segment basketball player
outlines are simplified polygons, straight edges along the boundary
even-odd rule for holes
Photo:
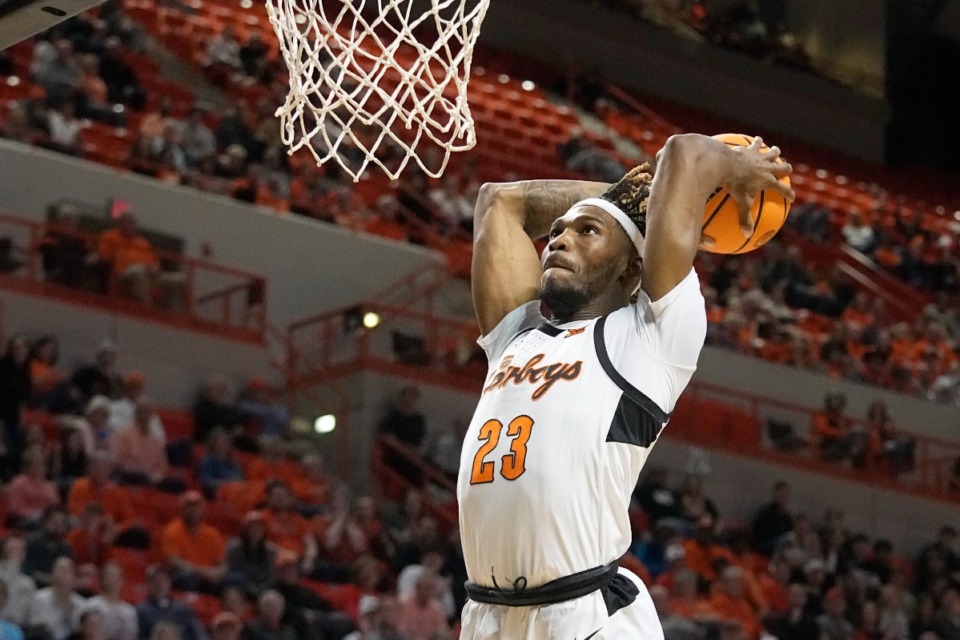
[[[780,150],[762,151],[759,138],[749,147],[735,148],[703,135],[673,136],[659,153],[655,178],[647,165],[635,168],[615,185],[569,181],[539,181],[484,185],[476,204],[473,297],[490,371],[463,446],[458,486],[462,540],[469,579],[461,635],[464,640],[645,640],[663,637],[654,606],[640,579],[616,565],[632,540],[627,508],[640,471],[695,367],[705,338],[705,305],[692,263],[698,249],[704,204],[713,190],[724,182],[739,206],[745,233],[751,232],[750,205],[761,189],[774,189],[792,201],[793,192],[778,181],[791,167],[775,162]],[[550,239],[539,260],[533,240]],[[541,303],[551,310],[551,322],[541,316]]]

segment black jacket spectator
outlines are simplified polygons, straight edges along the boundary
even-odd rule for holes
[[[61,507],[53,507],[45,513],[42,529],[32,534],[27,538],[25,556],[22,568],[22,572],[34,579],[39,586],[47,586],[53,566],[57,558],[65,556],[72,558],[74,554],[66,540],[68,529],[67,513]]]
[[[25,336],[18,335],[10,338],[0,359],[0,424],[4,454],[0,458],[0,478],[7,481],[18,472],[20,456],[23,448],[23,438],[21,426],[22,412],[32,393],[32,385],[28,367],[29,345]]]
[[[762,508],[754,518],[752,530],[755,542],[761,552],[767,555],[771,554],[778,539],[793,529],[793,517],[787,505],[789,498],[789,485],[784,482],[778,482],[774,488],[774,500]]]
[[[212,430],[219,427],[231,431],[241,423],[241,416],[237,409],[226,401],[227,387],[227,382],[219,377],[208,382],[198,397],[193,408],[194,432],[194,440],[198,442],[206,442]]]

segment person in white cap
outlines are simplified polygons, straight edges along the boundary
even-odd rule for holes
[[[706,314],[693,259],[702,242],[701,227],[705,201],[723,183],[740,209],[744,231],[753,231],[749,207],[763,189],[773,189],[789,200],[795,196],[777,179],[789,173],[789,165],[777,162],[779,150],[762,151],[760,138],[749,147],[733,148],[706,135],[674,135],[660,152],[655,178],[646,164],[632,170],[615,185],[569,181],[539,181],[483,185],[476,208],[472,284],[475,309],[490,370],[462,449],[458,495],[469,600],[462,614],[463,640],[528,639],[593,640],[664,637],[652,601],[640,579],[616,565],[632,540],[627,508],[638,475],[697,363],[706,332]],[[539,257],[534,243],[542,239],[548,243]],[[540,311],[549,308],[550,322]]]

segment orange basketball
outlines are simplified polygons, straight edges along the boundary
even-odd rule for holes
[[[761,192],[754,201],[751,212],[754,223],[754,233],[749,237],[745,237],[739,223],[739,213],[736,203],[730,196],[725,186],[720,185],[707,200],[704,211],[702,232],[715,240],[715,244],[709,247],[700,246],[705,251],[722,254],[739,254],[749,252],[762,246],[771,239],[784,224],[790,209],[790,204],[784,196],[773,190],[768,189]],[[754,137],[740,134],[721,134],[714,137],[732,146],[750,146]],[[779,180],[788,186],[790,182],[788,175]],[[764,150],[769,148],[764,144]]]

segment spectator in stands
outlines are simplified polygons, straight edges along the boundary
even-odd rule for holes
[[[30,375],[33,395],[36,401],[42,404],[46,401],[45,396],[51,393],[65,378],[65,372],[57,365],[59,357],[59,342],[55,336],[45,335],[35,340],[31,348],[30,359]]]
[[[36,130],[31,124],[27,107],[23,102],[18,101],[8,103],[6,116],[0,119],[0,136],[7,139],[27,144],[36,144],[38,141],[38,135]]]
[[[81,569],[91,566],[98,567],[105,562],[116,538],[116,530],[111,521],[104,513],[103,507],[97,503],[90,503],[86,507],[78,525],[67,536],[67,541],[71,548],[73,559]]]
[[[138,401],[136,406],[133,426],[111,436],[110,441],[110,450],[118,466],[117,470],[123,483],[132,484],[147,484],[160,485],[167,478],[168,466],[165,445],[151,430],[152,417],[155,411],[153,402],[143,395]],[[167,488],[174,488],[167,482]]]
[[[190,111],[186,122],[180,132],[180,138],[187,164],[191,169],[202,165],[209,159],[214,157],[217,150],[216,141],[212,131],[206,125],[203,118],[204,114],[200,108],[194,107]]]
[[[99,61],[97,55],[88,54],[79,57],[81,73],[79,84],[79,112],[82,117],[108,123],[121,124],[122,119],[118,120],[115,113],[112,109],[109,99],[109,91],[106,84],[98,74]]]
[[[133,371],[126,374],[123,378],[123,394],[118,398],[110,402],[109,411],[109,425],[112,432],[117,433],[134,426],[136,407],[139,400],[145,396],[145,377],[140,371]],[[155,411],[150,419],[150,433],[166,443],[166,435],[162,420]]]
[[[47,509],[60,503],[56,486],[46,478],[46,462],[42,449],[34,448],[23,452],[23,472],[12,480],[7,489],[7,520],[14,528],[33,530],[40,525]]]
[[[52,104],[73,98],[75,92],[80,88],[81,70],[74,53],[74,47],[69,40],[63,39],[54,43],[54,56],[47,58],[47,47],[38,45],[35,51],[35,55],[39,60],[35,59],[32,66],[36,64],[35,77],[38,84],[45,90],[48,99]]]
[[[451,173],[447,173],[442,177],[440,186],[428,191],[427,196],[442,216],[441,223],[441,232],[458,228],[465,230],[472,230],[472,221],[474,213],[474,205],[464,196],[458,175]]]
[[[432,640],[436,634],[445,632],[447,628],[443,606],[437,598],[437,576],[425,573],[417,579],[413,595],[400,599],[400,608],[399,631],[407,635],[410,640]]]
[[[78,629],[69,636],[69,640],[106,640],[104,633],[103,618],[103,614],[98,610],[84,604],[78,619]]]
[[[164,128],[160,140],[159,147],[154,150],[150,157],[151,161],[160,168],[178,174],[183,174],[188,170],[189,166],[187,152],[184,146],[184,131],[174,123],[167,123]],[[161,172],[153,177],[165,177],[165,173]]]
[[[893,473],[897,474],[911,470],[914,464],[914,454],[916,443],[914,439],[908,436],[898,434],[893,425],[888,413],[886,405],[882,400],[876,400],[868,408],[866,422],[867,433],[869,438],[868,449],[874,464],[883,465]]]
[[[230,105],[224,110],[219,118],[215,134],[217,148],[224,149],[232,145],[237,144],[249,150],[251,145],[253,134],[248,124],[246,109]]]
[[[294,555],[286,552],[281,552],[276,558],[276,580],[273,588],[284,598],[285,606],[284,623],[295,629],[300,637],[309,637],[311,629],[311,622],[322,614],[332,611],[333,607],[313,590],[301,584],[301,575],[299,563]]]
[[[100,236],[97,246],[97,256],[102,263],[108,266],[114,278],[128,288],[132,296],[141,303],[149,306],[153,304],[153,288],[156,286],[162,289],[167,299],[167,304],[178,311],[183,308],[185,280],[183,273],[161,271],[159,259],[153,247],[145,237],[139,233],[134,215],[128,211],[117,217],[115,228],[107,230]]]
[[[558,154],[566,170],[583,174],[590,179],[606,182],[615,182],[621,178],[626,171],[625,167],[615,158],[594,146],[590,142],[583,138],[581,132],[573,131],[567,141],[558,147]]]
[[[884,585],[880,591],[880,596],[878,604],[877,631],[892,640],[910,640],[909,618],[905,610],[903,592],[897,585]]]
[[[211,640],[239,640],[244,627],[242,619],[234,614],[224,610],[215,616],[210,625],[210,636]]]
[[[216,428],[222,428],[232,433],[240,426],[241,416],[234,406],[228,401],[228,394],[229,384],[225,377],[213,377],[202,388],[193,407],[194,440],[198,442],[207,442],[210,432]]]
[[[0,556],[0,582],[6,590],[4,604],[0,606],[0,617],[19,626],[24,626],[30,603],[37,590],[35,581],[22,571],[25,555],[25,544],[22,538],[14,536],[8,536],[2,543],[2,556]]]
[[[140,640],[148,640],[157,625],[161,623],[171,624],[177,629],[182,640],[205,640],[205,633],[193,610],[187,604],[171,598],[171,579],[166,569],[160,565],[153,565],[146,571],[148,593],[146,598],[137,608],[139,636]]]
[[[686,617],[672,613],[670,607],[670,597],[668,589],[661,585],[653,585],[649,590],[650,595],[657,613],[663,633],[664,640],[704,640],[707,631],[696,622]]]
[[[111,398],[117,397],[122,387],[122,379],[116,369],[118,354],[116,346],[109,340],[103,340],[99,346],[95,356],[95,362],[89,365],[82,366],[75,370],[71,377],[66,390],[66,397],[59,400],[58,405],[54,410],[64,412],[82,410],[94,396],[101,395]]]
[[[174,586],[179,589],[189,591],[218,592],[222,581],[226,573],[225,552],[225,541],[217,529],[203,521],[204,500],[199,492],[190,490],[180,497],[181,516],[165,526],[160,537],[161,550],[164,560],[171,568]]]
[[[233,614],[245,622],[251,620],[253,616],[252,609],[242,590],[236,586],[229,586],[224,588],[220,598],[221,602],[222,610]]]
[[[22,335],[14,335],[8,340],[0,357],[0,424],[2,428],[0,447],[0,478],[7,481],[16,474],[20,466],[21,455],[23,451],[22,414],[27,402],[32,394],[32,385],[29,366],[29,345],[26,337]]]
[[[266,490],[266,508],[264,515],[268,539],[280,548],[296,555],[305,574],[311,574],[315,568],[317,557],[317,543],[309,522],[295,510],[295,499],[288,485],[284,481],[274,480],[268,483]]]
[[[25,626],[37,626],[43,628],[53,640],[66,640],[78,627],[78,618],[85,601],[75,590],[76,582],[76,574],[73,560],[68,555],[51,559],[52,569],[50,586],[37,591],[30,605]]]
[[[781,480],[773,485],[773,500],[758,511],[753,521],[752,529],[753,537],[759,551],[767,555],[771,555],[777,542],[782,536],[794,530],[794,521],[790,504],[790,487],[787,482]]]
[[[389,638],[392,636],[385,636],[379,633],[382,619],[381,611],[380,598],[374,595],[365,595],[360,598],[358,605],[358,615],[357,630],[347,635],[343,640],[376,640],[379,638]]]
[[[183,124],[172,115],[172,102],[169,96],[162,96],[158,101],[156,109],[146,112],[140,122],[138,140],[146,143],[146,155],[151,156],[159,151],[162,146],[164,133],[167,128],[171,126],[178,128]]]
[[[243,73],[251,79],[262,79],[266,73],[269,65],[268,55],[269,53],[269,47],[264,41],[259,30],[254,29],[250,31],[246,42],[240,47],[238,55]]]
[[[853,211],[847,219],[846,224],[842,227],[841,232],[847,244],[854,249],[862,253],[869,255],[873,250],[876,244],[876,238],[872,227],[864,224],[862,214],[858,211]]]
[[[259,511],[251,511],[244,515],[239,536],[229,542],[226,549],[227,583],[240,585],[250,595],[257,595],[274,583],[274,567],[277,550],[266,538],[266,529],[263,514]]]
[[[960,580],[960,557],[956,550],[958,537],[957,530],[951,525],[944,525],[939,531],[937,541],[923,548],[919,554],[916,569],[916,586],[921,591],[925,591],[932,585],[934,577],[927,566],[928,558],[933,554],[941,560],[943,574],[954,580]]]
[[[960,638],[960,585],[955,581],[947,585],[940,596],[941,607],[933,622],[933,628],[937,635],[944,640]]]
[[[0,580],[0,637],[4,640],[24,640],[24,635],[19,625],[10,619],[4,612],[8,603],[8,589],[5,583]]]
[[[298,636],[294,628],[284,623],[285,603],[283,596],[274,590],[267,590],[258,597],[258,617],[244,629],[243,640],[297,640]]]
[[[352,493],[345,484],[335,489],[329,515],[317,516],[313,521],[314,532],[321,549],[320,554],[322,558],[331,564],[328,579],[339,581],[348,581],[348,576],[345,568],[349,566],[368,550],[369,543],[363,530],[357,522],[351,509]]]
[[[150,633],[148,634],[149,640],[182,640],[182,634],[180,630],[176,625],[166,622],[158,622],[152,629]]]
[[[232,444],[228,433],[222,429],[216,428],[209,435],[206,453],[199,463],[197,471],[197,477],[208,499],[214,499],[220,486],[226,483],[244,481],[243,469],[234,457]]]
[[[287,457],[280,440],[272,436],[265,436],[260,439],[260,455],[250,461],[246,470],[247,480],[265,483],[274,480],[281,481],[289,486],[297,481],[300,471],[298,465]]]
[[[68,529],[68,519],[67,514],[61,506],[52,506],[45,512],[42,529],[32,534],[27,538],[25,555],[23,565],[23,572],[28,575],[40,586],[46,586],[50,583],[54,560],[60,557],[72,557],[72,551],[66,540]]]
[[[691,523],[695,523],[706,514],[715,521],[719,518],[719,512],[712,500],[703,494],[703,476],[696,474],[687,474],[680,497],[680,503],[682,518]]]
[[[362,496],[357,499],[353,517],[355,524],[363,534],[366,539],[369,550],[377,558],[385,561],[393,557],[395,553],[393,543],[387,530],[379,515],[376,500],[371,496]],[[458,550],[461,545],[457,544]]]
[[[90,504],[98,504],[102,506],[106,515],[120,528],[131,526],[133,516],[123,491],[109,479],[114,469],[114,460],[108,451],[97,451],[92,455],[87,476],[76,479],[70,488],[67,500],[67,508],[72,516],[79,518]]]
[[[231,26],[227,26],[208,42],[205,52],[204,64],[216,83],[225,84],[234,74],[242,69],[242,63],[240,55],[240,45],[235,36],[235,32]]]
[[[819,631],[816,621],[809,611],[808,604],[808,591],[802,583],[791,583],[788,588],[789,608],[781,614],[769,617],[764,620],[764,627],[780,640],[804,640],[818,637]]]
[[[712,608],[722,619],[738,622],[746,634],[748,638],[758,638],[761,627],[757,614],[747,596],[744,570],[737,566],[729,566],[724,569],[717,582],[715,591],[710,602]]]
[[[437,599],[443,607],[447,619],[453,619],[457,614],[451,583],[440,576],[440,572],[443,566],[445,557],[445,548],[437,545],[423,549],[419,563],[407,565],[400,573],[397,578],[397,597],[402,601],[415,595],[416,587],[420,578],[425,575],[433,577],[435,581]]]
[[[241,393],[236,406],[242,420],[255,422],[259,427],[259,435],[274,438],[283,438],[288,434],[290,425],[290,415],[287,409],[274,401],[271,397],[272,391],[269,385],[261,378],[253,378]]]
[[[855,636],[855,629],[845,616],[847,605],[846,599],[840,587],[833,587],[827,591],[823,598],[823,606],[824,612],[818,616],[816,620],[822,640],[853,640]]]
[[[48,133],[48,146],[55,151],[70,155],[81,155],[80,134],[83,127],[81,122],[76,116],[76,109],[72,101],[65,99],[61,102],[55,103],[48,111],[47,127]]]
[[[853,460],[856,455],[854,438],[850,419],[844,415],[846,404],[846,396],[841,393],[832,393],[825,396],[823,410],[815,414],[812,430],[824,459],[830,461]]]
[[[104,81],[108,88],[110,101],[127,105],[138,111],[142,111],[146,104],[147,94],[141,85],[135,71],[131,65],[124,60],[121,49],[121,42],[118,38],[111,36],[105,42],[106,48],[99,61],[98,74]]]
[[[100,595],[93,597],[88,601],[87,606],[98,610],[103,616],[103,624],[104,640],[137,640],[139,634],[137,615],[135,608],[123,599],[122,594],[124,575],[121,567],[117,562],[111,561],[104,564],[100,578]]]
[[[668,475],[665,467],[656,466],[650,469],[647,476],[639,483],[633,494],[634,498],[639,504],[649,518],[651,523],[655,525],[663,521],[667,523],[679,522],[681,517],[681,508],[679,500],[674,491],[669,488],[667,484]]]
[[[301,473],[293,479],[291,488],[300,503],[299,508],[302,513],[316,512],[317,508],[328,503],[330,499],[330,480],[324,470],[324,461],[320,455],[311,453],[304,456],[300,462]]]
[[[50,455],[48,464],[50,475],[56,482],[56,488],[61,495],[66,495],[74,480],[87,474],[89,458],[85,444],[85,433],[75,426],[68,426],[62,430],[59,446]]]

